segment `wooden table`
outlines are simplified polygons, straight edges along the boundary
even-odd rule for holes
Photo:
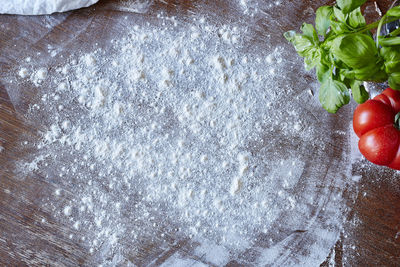
[[[68,225],[63,224],[56,220],[49,211],[39,205],[41,197],[54,189],[54,185],[42,177],[31,176],[23,179],[15,172],[14,165],[21,157],[30,152],[20,148],[20,139],[37,140],[37,130],[41,125],[33,125],[24,118],[24,113],[28,108],[30,100],[34,97],[32,91],[24,90],[18,95],[13,95],[11,88],[4,84],[11,73],[15,73],[15,66],[33,50],[37,52],[47,52],[47,45],[64,43],[64,49],[68,51],[70,35],[81,30],[84,23],[87,37],[95,35],[96,41],[102,42],[100,36],[107,36],[109,27],[115,17],[127,15],[134,16],[127,8],[129,1],[102,1],[92,7],[53,16],[24,17],[5,15],[0,15],[0,93],[0,144],[5,149],[0,154],[0,266],[90,266],[95,262],[84,246],[67,238],[67,234],[75,231]],[[349,204],[341,236],[320,266],[400,266],[400,175],[386,168],[369,166],[365,169],[360,165],[353,165],[353,174],[362,176],[355,191],[344,192],[344,197]],[[123,264],[128,266],[128,261],[138,266],[148,265],[154,257],[159,259],[150,266],[156,266],[167,260],[170,255],[179,250],[185,253],[186,240],[174,240],[174,245],[162,256],[156,245],[150,242],[141,248],[135,255]],[[183,15],[195,12],[199,5],[198,1],[158,1],[144,14],[137,15],[141,20],[152,19],[161,10],[171,15]],[[291,1],[297,9],[292,12],[299,15],[283,18],[285,23],[281,30],[287,30],[299,27],[301,22],[305,20],[310,21],[310,17],[300,12],[310,7],[314,10],[322,4],[329,4],[333,1],[313,1]],[[224,17],[229,16],[229,7],[223,0],[213,2],[214,13]],[[375,11],[374,1],[368,1],[365,8],[371,21],[378,16]],[[260,20],[257,26],[261,37],[253,42],[262,42],[263,30],[268,31],[268,23]],[[85,38],[77,38],[83,50],[90,50],[90,44],[84,43]],[[390,1],[377,1],[380,8],[385,11]],[[232,261],[226,266],[242,266],[243,263]]]

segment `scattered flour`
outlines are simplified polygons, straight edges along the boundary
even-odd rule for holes
[[[189,27],[178,19],[159,16],[166,28],[160,29],[152,25],[136,26],[125,36],[113,40],[89,53],[72,55],[65,61],[65,65],[54,68],[42,66],[35,70],[22,66],[18,73],[20,79],[27,78],[37,87],[50,77],[49,92],[41,92],[41,103],[32,104],[29,116],[34,121],[45,116],[49,122],[33,158],[22,164],[25,170],[38,172],[58,186],[51,199],[42,205],[52,210],[58,219],[68,221],[74,229],[83,234],[70,236],[88,245],[91,253],[109,254],[127,240],[141,246],[140,239],[150,232],[161,238],[168,234],[187,236],[195,240],[204,240],[194,252],[216,266],[225,265],[232,256],[229,251],[243,251],[259,241],[261,233],[278,233],[276,228],[297,227],[310,222],[307,213],[320,202],[315,187],[320,182],[305,165],[311,151],[324,151],[328,137],[322,136],[319,122],[304,119],[308,111],[280,100],[293,89],[283,88],[279,81],[291,63],[283,59],[288,54],[279,46],[261,51],[245,51],[246,41],[242,38],[248,30],[245,26],[217,26],[209,23],[203,18]],[[326,222],[328,230],[316,238],[329,239],[327,244],[317,244],[315,258],[317,263],[337,236],[339,222],[334,220]],[[277,242],[271,236],[269,249],[262,252],[259,262],[266,264],[274,260],[291,241]],[[163,265],[184,266],[202,264],[182,258],[177,254]],[[61,196],[71,195],[71,200],[67,204],[61,201]],[[321,168],[321,155],[315,155],[317,168]],[[334,177],[329,177],[337,184],[341,182]],[[303,97],[311,98],[305,91]],[[288,220],[282,225],[281,218]],[[248,1],[241,0],[244,7]]]
[[[22,78],[26,78],[29,74],[28,70],[25,68],[21,68],[18,73],[18,75]]]

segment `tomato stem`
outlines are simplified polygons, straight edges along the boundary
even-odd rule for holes
[[[395,115],[394,126],[395,128],[399,130],[400,130],[400,112],[399,112]]]

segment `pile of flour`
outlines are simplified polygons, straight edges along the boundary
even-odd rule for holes
[[[299,179],[308,179],[311,184],[318,184],[319,177],[304,177],[306,161],[310,159],[307,152],[325,149],[326,137],[320,134],[320,124],[303,120],[305,112],[287,98],[294,90],[288,86],[282,88],[282,81],[294,63],[285,59],[291,51],[284,51],[281,46],[267,47],[262,51],[248,49],[247,34],[248,28],[242,25],[215,25],[198,16],[189,23],[161,14],[157,17],[163,26],[137,25],[124,36],[110,41],[89,53],[72,55],[64,59],[65,65],[52,67],[34,65],[29,57],[17,72],[17,79],[30,82],[39,89],[39,98],[31,106],[28,116],[33,121],[41,121],[45,127],[40,133],[41,142],[34,145],[38,150],[28,159],[20,163],[21,170],[38,173],[56,186],[54,191],[43,204],[58,220],[71,224],[76,231],[70,238],[86,245],[91,253],[106,255],[127,243],[141,245],[144,240],[163,240],[170,236],[182,236],[197,240],[207,240],[219,248],[220,258],[212,257],[208,260],[218,265],[226,263],[231,255],[229,251],[242,251],[258,242],[261,233],[271,234],[280,223],[280,217],[289,214],[307,214],[315,199],[314,188],[299,188]],[[337,229],[333,229],[332,237],[323,232],[324,238],[335,241]],[[314,101],[306,90],[297,96]],[[294,215],[292,224],[301,219]],[[45,92],[43,84],[51,90]],[[270,239],[271,246],[277,240]]]

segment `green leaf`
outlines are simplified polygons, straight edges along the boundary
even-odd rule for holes
[[[399,90],[400,90],[400,72],[397,72],[390,74],[388,81],[389,85],[392,89]]]
[[[400,70],[400,60],[396,61],[391,61],[385,62],[385,71],[390,74],[391,73],[392,73],[396,72]]]
[[[343,14],[342,10],[336,7],[334,7],[333,10],[334,15],[337,20],[344,23],[346,22],[346,17],[344,13]]]
[[[396,6],[392,8],[387,11],[386,15],[392,17],[400,17],[400,6]]]
[[[288,41],[292,43],[299,55],[303,57],[309,52],[309,50],[314,48],[314,45],[312,41],[307,37],[303,35],[295,33],[294,31],[289,31],[284,34],[284,36]]]
[[[353,70],[345,69],[340,69],[340,75],[341,75],[347,78],[347,79],[354,80],[355,78],[355,74]]]
[[[365,0],[336,0],[337,4],[344,14],[350,13],[350,12],[359,7],[367,1]]]
[[[400,45],[400,37],[387,37],[385,38],[379,37],[379,45],[383,46],[384,47],[391,46],[395,46]]]
[[[362,27],[366,25],[366,22],[364,17],[361,12],[361,9],[358,7],[348,14],[348,16],[347,21],[350,26],[354,28],[358,28]]]
[[[324,109],[331,113],[336,113],[338,109],[344,105],[349,103],[350,99],[349,92],[345,84],[337,80],[333,80],[331,76],[322,83],[319,92],[319,100],[322,105]]]
[[[300,56],[304,57],[308,55],[314,48],[315,50],[314,44],[306,37],[301,35],[297,35],[294,40],[293,44],[296,50]]]
[[[331,72],[330,67],[324,64],[318,63],[316,67],[316,72],[317,78],[320,83],[323,83],[326,79],[330,77]]]
[[[379,50],[381,55],[384,59],[385,71],[388,73],[399,72],[400,70],[400,46],[393,46],[389,47],[383,47]]]
[[[297,34],[295,31],[291,30],[286,32],[283,35],[285,38],[286,39],[290,42],[292,42],[294,38]]]
[[[352,80],[357,79],[355,80],[366,81],[383,82],[387,80],[388,76],[384,70],[384,67],[383,62],[380,58],[374,65],[373,62],[372,63],[364,67],[356,69],[351,69],[345,66],[342,62],[338,61],[337,60],[335,64],[336,64],[339,71],[340,76],[344,76],[347,79]]]
[[[333,16],[330,17],[330,23],[331,29],[334,33],[338,35],[346,32],[350,32],[351,30],[346,23],[346,17],[339,8],[335,7],[333,7]]]
[[[374,64],[378,59],[378,51],[375,45],[374,41],[369,35],[363,34],[348,34],[335,38],[332,44],[331,51],[333,53],[334,57],[344,62],[348,66],[354,69],[362,68],[369,65]]]
[[[351,88],[352,92],[353,99],[359,104],[361,104],[365,102],[365,101],[369,99],[369,93],[366,91],[362,81],[352,80],[350,83]]]
[[[329,50],[326,50],[321,47],[320,46],[321,60],[321,64],[324,64],[328,66],[332,65],[332,64],[329,57]]]
[[[332,16],[333,12],[333,7],[331,6],[322,6],[317,9],[316,13],[315,26],[318,33],[320,35],[325,37],[326,33],[330,26],[330,17]]]
[[[388,74],[384,71],[383,66],[383,64],[371,64],[363,68],[353,70],[355,79],[365,81],[381,82],[385,82],[388,78]]]
[[[301,27],[301,29],[303,33],[303,35],[309,38],[314,44],[318,44],[319,43],[319,39],[316,31],[313,26],[313,25],[305,23],[303,23]]]
[[[312,69],[320,62],[321,58],[320,50],[318,49],[311,49],[306,55],[304,61],[306,70],[308,71]]]
[[[389,33],[390,36],[394,37],[400,35],[400,28],[397,29]]]
[[[351,30],[345,23],[338,21],[331,20],[331,30],[337,35],[339,35],[345,33],[351,32]]]
[[[317,42],[319,42],[318,37],[314,28],[311,24],[303,24],[302,28],[303,34],[298,34],[293,31],[291,31],[284,33],[285,38],[293,44],[297,52],[300,56],[306,58],[304,59],[306,70],[310,70],[316,66],[316,65],[321,59],[320,49]]]

